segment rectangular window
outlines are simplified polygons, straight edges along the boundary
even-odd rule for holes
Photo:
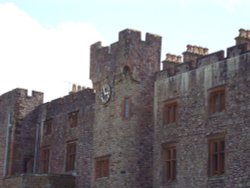
[[[107,157],[102,157],[96,158],[95,165],[95,177],[98,178],[105,177],[109,176],[109,156],[105,156]]]
[[[177,120],[177,102],[175,101],[173,102],[171,102],[164,105],[163,114],[163,120],[164,124],[166,124],[175,123]]]
[[[216,89],[215,89],[211,91],[210,90],[209,97],[209,113],[211,114],[224,111],[225,109],[225,89],[223,88],[218,88]]]
[[[77,127],[78,121],[78,111],[75,111],[68,114],[68,116],[69,124],[71,128],[76,127]]]
[[[129,106],[130,108],[129,103],[129,98],[125,98],[124,101],[124,116],[126,119],[129,118],[129,113],[130,115],[129,110]]]
[[[43,130],[43,134],[46,135],[50,135],[52,132],[52,119],[49,119],[44,121]]]
[[[224,138],[218,138],[220,139],[215,139],[209,140],[209,175],[212,176],[217,175],[221,175],[224,173],[224,169],[225,153],[224,148],[225,150],[225,143]]]
[[[122,102],[122,110],[121,115],[123,119],[129,119],[131,116],[131,98],[129,97],[125,97]]]
[[[46,148],[42,148],[41,151],[41,172],[44,173],[48,173],[49,171],[49,167],[50,155],[50,151],[49,147],[44,147]]]
[[[69,142],[71,143],[67,143],[66,150],[66,171],[70,171],[75,169],[75,165],[76,153],[76,142]]]
[[[163,158],[164,176],[164,180],[167,181],[172,181],[176,179],[176,147],[175,145],[172,145],[168,146],[163,146]]]

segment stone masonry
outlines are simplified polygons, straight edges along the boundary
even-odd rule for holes
[[[104,48],[99,41],[91,46],[90,63],[90,78],[93,84],[93,89],[78,87],[74,86],[70,94],[47,103],[43,103],[43,93],[33,91],[30,97],[25,89],[15,89],[0,96],[0,188],[48,188],[163,188],[167,187],[176,188],[250,188],[250,45],[250,30],[240,29],[235,46],[227,48],[226,54],[222,50],[211,54],[207,48],[193,45],[187,45],[187,50],[181,55],[167,54],[161,68],[161,36],[147,33],[145,39],[141,41],[141,32],[129,29],[120,32],[118,41]]]

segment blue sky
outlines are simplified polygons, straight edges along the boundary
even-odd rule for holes
[[[88,0],[90,1],[79,0],[0,0],[0,61],[2,64],[2,73],[0,77],[0,94],[4,93],[17,87],[39,90],[45,93],[45,101],[66,95],[69,91],[72,83],[82,85],[91,86],[91,82],[88,80],[89,60],[89,45],[100,40],[106,45],[117,41],[118,37],[118,32],[126,28],[141,30],[143,37],[147,31],[162,36],[162,61],[166,52],[180,55],[186,48],[186,44],[191,44],[203,46],[209,48],[209,52],[225,49],[230,46],[234,45],[234,39],[238,34],[238,29],[242,28],[250,29],[250,1],[246,0],[211,0],[207,1],[195,0],[156,0],[152,1],[134,0],[119,1],[115,0]]]

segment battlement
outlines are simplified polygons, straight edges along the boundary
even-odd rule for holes
[[[13,90],[8,92],[1,95],[0,98],[4,97],[6,95],[10,96],[11,95],[17,97],[19,97],[27,99],[36,99],[40,101],[43,101],[43,96],[45,95],[41,92],[32,90],[31,93],[31,94],[30,96],[27,89],[19,88],[15,88],[17,89],[13,89]]]
[[[204,47],[194,45],[190,45],[190,44],[185,47],[187,47],[185,52],[183,52],[183,63],[179,60],[181,60],[181,56],[171,55],[173,54],[168,54],[167,53],[166,58],[163,62],[162,60],[163,67],[163,71],[167,72],[168,76],[172,76],[178,74],[192,70],[202,66],[208,65],[222,60],[239,56],[245,53],[250,52],[250,30],[239,29],[239,36],[235,38],[236,40],[236,45],[231,47],[227,48],[227,57],[225,57],[225,52],[222,50],[209,54],[209,49]]]
[[[145,41],[141,40],[141,32],[139,31],[134,30],[130,29],[126,29],[124,30],[119,32],[119,41],[112,44],[109,46],[102,46],[102,44],[100,41],[95,43],[91,45],[91,54],[94,53],[94,55],[106,57],[111,54],[112,54],[117,51],[116,50],[117,43],[122,44],[124,48],[128,47],[132,44],[136,44],[134,43],[141,44],[150,44],[156,42],[161,42],[161,36],[153,34],[147,33],[146,34]]]
[[[141,38],[141,32],[135,30],[129,29],[125,29],[119,33],[118,41],[114,43],[109,46],[103,47],[100,41],[91,46],[90,65],[90,79],[95,83],[100,81],[104,79],[108,76],[113,74],[117,74],[123,68],[121,67],[129,66],[132,72],[137,72],[133,76],[140,80],[139,75],[140,69],[134,70],[139,67],[138,63],[144,64],[143,66],[139,65],[144,68],[150,65],[145,63],[151,61],[156,64],[154,67],[155,71],[159,69],[160,65],[161,37],[157,35],[146,33],[145,42]]]
[[[92,103],[94,98],[95,98],[95,93],[93,89],[89,88],[82,88],[79,90],[77,90],[73,92],[70,92],[69,95],[64,96],[60,98],[58,98],[46,103],[46,105],[52,106],[60,106],[64,104],[68,104],[78,100],[85,101],[87,105],[87,103]],[[72,86],[72,88],[74,87],[76,86]],[[61,107],[57,107],[59,108]]]

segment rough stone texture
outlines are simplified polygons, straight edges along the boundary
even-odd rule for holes
[[[35,174],[27,174],[23,175],[10,177],[8,178],[4,178],[3,184],[3,188],[75,188],[75,177],[70,175],[55,175]]]
[[[36,114],[35,109],[38,106],[43,102],[43,93],[33,91],[31,96],[28,97],[27,90],[21,89],[16,89],[1,96],[0,101],[0,121],[2,126],[0,130],[1,145],[0,148],[0,162],[1,176],[6,175],[10,175],[22,173],[24,169],[23,166],[24,159],[27,159],[27,161],[32,163],[34,151],[34,137],[32,136],[35,132],[35,127],[32,126],[34,122],[34,118]],[[34,112],[32,117],[30,116],[30,112]],[[29,167],[28,171],[32,171]]]
[[[0,130],[1,143],[0,152],[0,167],[2,171],[1,175],[1,179],[5,176],[24,173],[36,173],[41,172],[40,165],[40,149],[44,146],[49,146],[51,150],[50,157],[50,165],[49,174],[73,174],[76,178],[76,187],[90,187],[90,181],[92,161],[92,153],[93,127],[94,112],[93,108],[95,95],[92,89],[86,89],[58,99],[48,103],[42,104],[43,94],[33,91],[32,96],[28,96],[26,90],[21,89],[17,89],[1,96],[0,101],[0,121],[3,126]],[[75,140],[77,145],[76,161],[75,166],[76,166],[75,171],[65,172],[66,142]],[[53,118],[52,134],[47,136],[43,136],[43,121],[49,118]],[[78,110],[78,126],[70,129],[68,118],[68,113],[72,112]],[[9,139],[7,139],[7,131],[8,121],[11,125],[10,130]],[[14,118],[9,118],[10,114]],[[6,156],[7,158],[5,163]]]
[[[94,89],[85,89],[47,103],[43,104],[43,94],[39,92],[33,92],[31,96],[27,96],[27,91],[23,89],[16,89],[0,96],[0,187],[7,188],[31,187],[76,188],[161,188],[165,187],[180,188],[215,188],[250,187],[250,76],[250,31],[240,29],[240,34],[236,39],[236,45],[227,49],[226,58],[223,50],[207,55],[208,49],[189,45],[182,64],[180,56],[170,55],[163,63],[163,71],[160,70],[161,37],[147,33],[145,41],[141,40],[140,32],[127,29],[119,33],[119,40],[108,47],[102,47],[100,42],[91,46],[90,76]],[[214,135],[223,135],[225,139],[225,173],[220,176],[208,176],[208,140]],[[176,144],[177,158],[177,179],[172,182],[163,181],[162,145]],[[224,86],[226,93],[226,100],[225,111],[210,115],[208,111],[208,94],[210,90],[219,86]],[[163,124],[163,105],[170,100],[177,100],[177,123]],[[95,159],[103,156],[109,156],[109,177],[95,178]],[[75,170],[66,172],[66,144],[70,141],[76,141],[76,155]],[[49,146],[50,152],[49,174],[41,174],[41,167],[40,163],[41,147]],[[108,83],[111,87],[111,98],[106,104],[102,104],[100,99],[101,87]],[[73,128],[69,126],[68,114],[78,110],[78,125]],[[43,133],[44,121],[52,118],[52,132],[49,136]],[[125,98],[130,100],[130,117],[127,119],[122,116]]]
[[[93,186],[102,188],[107,187],[113,188],[138,187],[152,187],[152,151],[153,129],[153,77],[155,72],[159,71],[160,63],[160,57],[161,37],[150,34],[146,34],[146,41],[141,41],[140,32],[131,30],[124,30],[119,33],[119,41],[111,45],[111,47],[101,47],[99,42],[91,47],[91,63],[90,76],[97,94],[96,97],[95,119],[94,126],[94,138],[93,142],[94,158],[103,156],[110,155],[110,176],[104,178],[92,179]],[[99,98],[102,84],[108,84],[111,86],[112,94],[110,101],[103,106]],[[125,97],[130,97],[131,103],[131,116],[128,120],[124,120],[121,115],[122,109],[122,102]]]
[[[40,128],[39,127],[41,137],[40,138],[40,148],[45,146],[49,146],[50,150],[50,160],[49,173],[56,174],[71,174],[76,176],[76,183],[77,187],[90,187],[91,172],[92,162],[92,151],[93,129],[94,110],[93,109],[95,95],[92,89],[85,89],[85,90],[76,92],[62,98],[57,99],[51,102],[45,104],[39,107],[40,115],[38,121]],[[76,153],[75,170],[66,172],[66,145],[68,141],[76,141]],[[70,126],[68,118],[68,114],[75,111],[78,111],[78,123],[76,127],[72,128]],[[52,119],[52,134],[48,135],[43,135],[43,122],[47,119]],[[38,154],[36,160],[38,164],[40,160],[39,158],[40,154]],[[37,167],[38,172],[41,172],[41,168]]]
[[[239,48],[236,46],[229,49],[233,52],[234,56],[228,52],[228,58],[222,58],[218,61],[213,61],[214,57],[212,59],[210,54],[208,59],[198,60],[198,68],[184,71],[171,76],[165,71],[158,73],[155,85],[155,122],[154,145],[154,187],[160,188],[161,187],[200,187],[218,188],[221,187],[249,187],[250,167],[250,149],[250,128],[249,124],[250,118],[249,114],[250,106],[250,73],[250,52],[246,51],[234,51]],[[208,177],[208,140],[210,135],[222,134],[225,135],[225,174],[219,177]],[[162,150],[161,145],[165,143],[176,143],[177,153],[177,180],[170,183],[163,183],[162,179],[163,167],[161,154]],[[224,86],[226,91],[226,111],[210,115],[208,112],[208,90],[218,86]],[[178,101],[177,122],[174,124],[163,124],[163,106],[165,102],[174,99]]]

